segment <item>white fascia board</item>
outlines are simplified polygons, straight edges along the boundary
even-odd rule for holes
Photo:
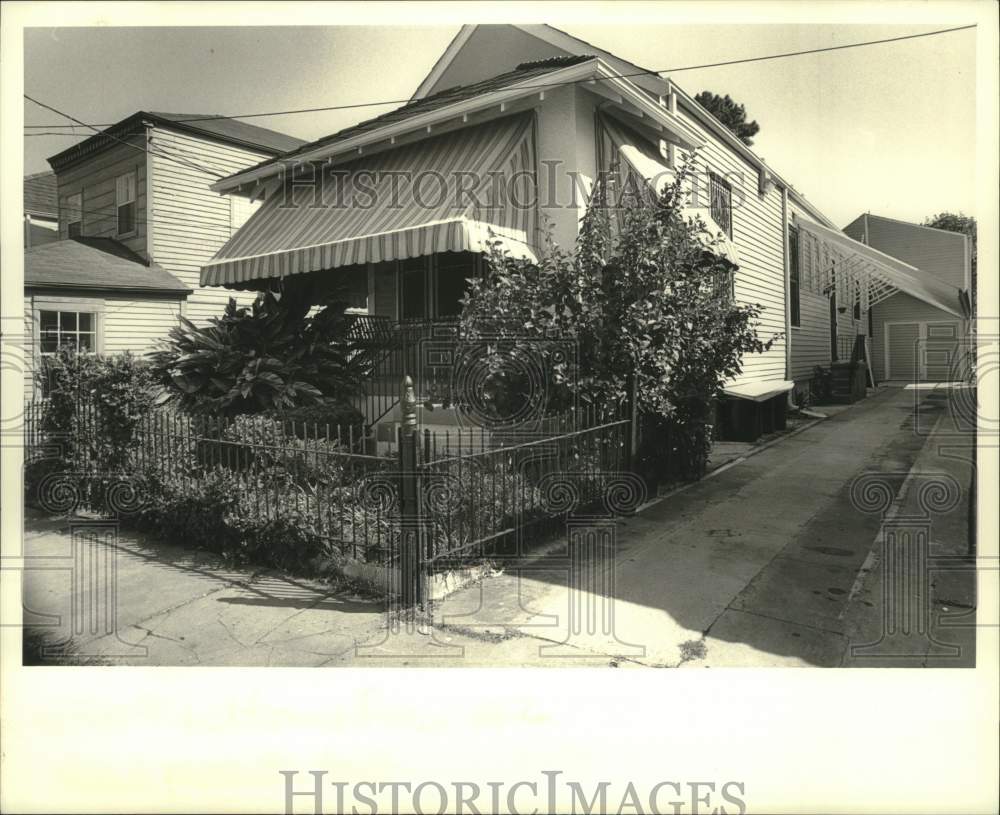
[[[411,97],[411,101],[423,98],[427,95],[430,89],[440,78],[451,64],[454,59],[478,27],[478,24],[464,24],[435,63],[431,70],[417,88]]]
[[[358,149],[488,108],[545,91],[557,86],[579,83],[591,78],[613,88],[656,123],[673,132],[679,137],[697,144],[703,142],[699,134],[650,98],[630,82],[621,78],[605,63],[596,58],[528,79],[495,91],[466,99],[345,139],[307,151],[293,158],[296,164],[330,160],[338,156],[356,155]],[[283,162],[279,157],[265,166],[235,174],[212,184],[210,189],[222,193],[232,192],[243,185],[277,175]]]

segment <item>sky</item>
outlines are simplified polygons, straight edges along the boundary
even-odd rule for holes
[[[735,98],[761,126],[753,149],[838,225],[844,226],[864,211],[916,222],[943,210],[975,214],[975,31],[965,31],[907,41],[757,63],[667,73],[691,95],[706,89]],[[356,26],[335,27],[123,28],[38,28],[25,31],[25,92],[87,123],[113,123],[139,110],[233,115],[324,106],[393,101],[390,105],[250,119],[254,123],[311,140],[391,109],[408,99],[457,31],[459,26],[382,27]],[[949,25],[722,25],[562,26],[564,30],[646,68],[659,70],[906,35]],[[79,130],[77,137],[43,136],[25,137],[25,174],[49,169],[45,159],[80,140],[91,131]],[[25,124],[67,123],[58,116],[25,101]],[[67,82],[65,78],[86,76],[88,82]],[[513,66],[497,65],[497,74]]]

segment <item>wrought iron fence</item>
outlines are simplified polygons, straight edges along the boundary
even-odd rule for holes
[[[630,472],[636,441],[634,397],[619,405],[580,407],[545,419],[530,429],[477,427],[432,431],[417,428],[413,388],[404,402],[397,445],[386,455],[375,455],[371,436],[358,427],[340,427],[257,417],[193,417],[158,408],[141,417],[121,444],[111,442],[100,411],[91,402],[76,405],[71,430],[57,447],[46,403],[27,404],[24,441],[36,461],[50,465],[37,495],[44,507],[66,513],[82,507],[126,516],[151,509],[186,512],[191,503],[219,501],[218,512],[264,524],[281,520],[322,539],[328,547],[356,559],[399,569],[404,600],[418,602],[425,575],[516,545],[523,545],[556,530],[569,514],[600,505],[603,512],[619,513],[638,489]]]

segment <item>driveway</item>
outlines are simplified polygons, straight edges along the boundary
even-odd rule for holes
[[[623,520],[584,519],[573,528],[574,554],[562,543],[435,603],[431,619],[415,624],[387,611],[381,602],[319,583],[268,573],[227,570],[205,555],[116,533],[114,602],[101,600],[99,589],[85,587],[73,608],[66,575],[31,567],[25,574],[26,603],[36,624],[59,617],[63,629],[71,619],[78,630],[64,661],[100,660],[133,664],[443,666],[495,665],[640,667],[825,666],[878,663],[879,655],[850,647],[877,640],[884,617],[879,591],[882,512],[859,509],[850,488],[861,473],[875,474],[895,498],[904,499],[919,461],[927,474],[941,470],[939,444],[928,442],[948,411],[948,392],[893,389],[879,393]],[[84,535],[67,535],[66,524],[28,518],[25,546],[30,562],[93,555]],[[965,545],[961,506],[937,526],[936,551],[959,552]],[[966,611],[975,604],[966,580],[953,574],[947,590]],[[947,464],[957,483],[967,488],[972,468],[958,455]],[[115,633],[106,633],[107,614],[92,623],[93,609],[116,609]],[[975,655],[966,631],[961,654],[945,664],[968,664]],[[922,665],[933,648],[922,641],[911,643]]]

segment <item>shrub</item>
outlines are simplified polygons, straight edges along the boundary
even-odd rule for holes
[[[153,374],[164,389],[163,401],[173,401],[189,414],[234,416],[241,414],[288,410],[327,399],[343,400],[357,391],[368,364],[351,337],[351,322],[343,312],[347,302],[339,290],[315,296],[312,286],[304,283],[289,284],[283,293],[262,292],[249,309],[237,307],[235,300],[230,300],[222,316],[199,328],[184,318],[171,330],[165,347],[151,355]],[[313,313],[309,310],[315,299],[319,308]]]
[[[550,359],[547,382],[550,395],[568,391],[592,404],[618,405],[627,394],[629,378],[636,379],[639,410],[669,419],[674,429],[674,445],[685,460],[685,476],[696,479],[704,470],[712,438],[711,406],[727,379],[740,374],[744,354],[767,350],[780,334],[764,341],[756,336],[761,306],[736,304],[731,291],[735,265],[711,250],[712,238],[702,220],[684,218],[685,184],[697,161],[696,155],[657,196],[640,180],[627,176],[596,184],[574,253],[568,253],[550,244],[538,263],[515,259],[493,248],[485,277],[472,281],[463,308],[461,333],[471,339],[499,336],[523,347],[526,353],[555,339],[575,346],[578,369],[573,371],[564,359]],[[627,191],[609,212],[606,192],[612,187]]]

